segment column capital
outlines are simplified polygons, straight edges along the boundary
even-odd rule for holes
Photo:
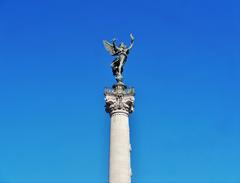
[[[105,109],[108,114],[109,112],[111,116],[112,115],[116,113],[123,113],[127,115],[128,115],[133,112],[134,108],[135,92],[134,88],[127,88],[123,83],[119,82],[111,88],[105,88],[104,94],[105,96],[105,103],[106,101]]]

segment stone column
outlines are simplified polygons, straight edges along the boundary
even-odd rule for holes
[[[134,97],[135,93],[133,88],[127,88],[123,83],[119,83],[114,85],[112,89],[105,89],[106,112],[110,114],[111,119],[110,144],[110,150],[109,173],[109,183],[131,183],[131,168],[130,155],[131,147],[130,143],[129,126],[129,113],[133,112],[134,102]]]

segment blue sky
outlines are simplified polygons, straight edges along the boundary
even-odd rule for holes
[[[108,182],[109,130],[109,117],[104,110],[103,87],[110,86],[115,82],[111,72],[110,64],[113,58],[106,52],[102,44],[103,39],[110,40],[114,37],[129,44],[129,35],[132,31],[136,39],[134,47],[128,58],[124,72],[125,84],[136,87],[136,110],[130,118],[132,154],[133,183],[233,183],[240,182],[240,2],[236,0],[217,1],[179,0],[159,1],[155,0],[141,1],[99,1],[95,0],[81,1],[42,0],[34,1],[0,0],[0,183],[65,183]]]

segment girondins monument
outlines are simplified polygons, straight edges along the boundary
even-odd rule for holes
[[[111,121],[110,134],[110,150],[109,173],[109,183],[131,183],[131,174],[132,176],[131,165],[130,152],[131,150],[129,128],[129,114],[133,112],[134,108],[135,93],[134,88],[128,88],[123,82],[123,68],[127,59],[128,55],[130,51],[133,46],[134,41],[134,37],[130,33],[131,43],[128,48],[123,42],[118,47],[116,44],[116,39],[112,39],[112,44],[105,40],[104,39],[103,43],[106,49],[111,55],[115,57],[111,65],[113,74],[117,82],[110,88],[106,88],[104,92],[106,105],[105,106],[106,112],[110,114]]]

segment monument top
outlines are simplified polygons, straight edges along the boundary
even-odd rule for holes
[[[129,53],[133,46],[134,40],[134,38],[132,34],[130,34],[131,42],[130,41],[130,45],[128,48],[124,43],[120,43],[118,47],[116,44],[116,40],[115,37],[112,41],[112,43],[107,42],[109,41],[104,40],[103,43],[107,51],[113,56],[115,56],[115,58],[112,63],[111,65],[113,74],[114,75],[116,80],[118,83],[122,83],[123,78],[122,71],[123,73],[123,68],[126,61]]]

